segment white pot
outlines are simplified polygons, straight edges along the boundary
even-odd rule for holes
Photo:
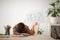
[[[58,24],[59,19],[57,18],[59,17],[50,17],[50,20],[51,24]]]

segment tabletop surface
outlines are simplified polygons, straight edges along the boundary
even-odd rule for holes
[[[19,39],[24,40],[55,40],[53,38],[48,35],[38,35],[26,36],[22,36],[12,35],[7,38],[0,38],[0,40],[21,40]]]

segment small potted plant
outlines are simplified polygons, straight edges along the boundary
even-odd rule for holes
[[[51,7],[52,5],[52,8],[49,8],[48,11],[48,17],[50,14],[51,18],[50,20],[52,24],[58,24],[59,19],[58,21],[59,17],[60,19],[60,7],[57,7],[58,3],[60,3],[60,1],[58,0],[57,1],[50,4]]]
[[[37,34],[43,34],[44,31],[38,27]]]

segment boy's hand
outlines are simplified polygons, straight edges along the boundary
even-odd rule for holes
[[[36,23],[32,26],[37,26],[38,24],[38,22],[34,22]]]

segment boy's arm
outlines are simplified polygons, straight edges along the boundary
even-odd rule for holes
[[[33,24],[31,31],[28,27],[27,25],[26,28],[29,34],[34,35],[35,31],[35,26],[39,25],[38,24],[36,21],[34,25]]]
[[[35,32],[29,29],[27,25],[25,28],[26,29],[28,34],[33,35]]]

